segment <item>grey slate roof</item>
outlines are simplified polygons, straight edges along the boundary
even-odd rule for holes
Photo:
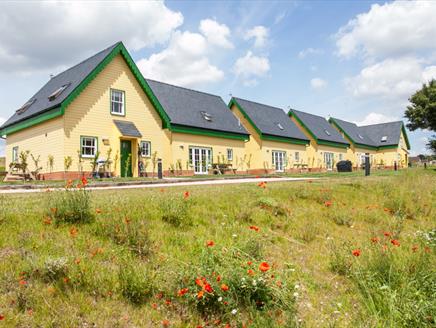
[[[315,136],[316,138],[320,140],[338,143],[349,145],[349,144],[333,126],[331,126],[329,122],[323,117],[292,109],[291,112],[295,113],[296,115],[304,124]],[[330,135],[325,132],[327,131]]]
[[[282,109],[262,104],[239,98],[234,97],[233,99],[237,102],[262,134],[303,140],[306,141],[310,141],[304,134],[286,114]],[[278,124],[282,125],[283,131],[279,128]]]
[[[356,124],[342,120],[334,118],[334,121],[349,135],[353,142],[375,147],[390,145],[398,145],[400,138],[403,122],[399,121],[363,126],[357,126]],[[383,136],[387,137],[385,142],[381,141]],[[363,139],[359,137],[359,135],[363,137]]]
[[[142,136],[141,134],[133,122],[116,120],[112,120],[122,135],[125,136],[141,138]]]
[[[165,111],[169,117],[172,125],[178,125],[226,132],[230,132],[239,134],[248,135],[248,133],[243,126],[239,124],[237,119],[225,104],[221,97],[209,94],[148,79],[146,80]],[[210,115],[211,121],[204,119],[203,111]]]

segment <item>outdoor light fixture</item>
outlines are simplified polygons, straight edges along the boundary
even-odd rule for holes
[[[106,146],[110,144],[109,137],[102,137],[102,141],[105,146],[106,144]]]

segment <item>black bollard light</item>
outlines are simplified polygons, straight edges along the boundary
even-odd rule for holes
[[[368,153],[366,153],[365,156],[365,176],[369,176],[370,174],[370,157]]]
[[[158,179],[162,179],[163,178],[162,163],[162,159],[158,159],[157,162],[157,167]]]

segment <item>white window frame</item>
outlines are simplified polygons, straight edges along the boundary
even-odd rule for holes
[[[228,148],[227,151],[227,159],[228,161],[232,161],[233,159],[233,150],[232,148]]]
[[[123,116],[125,116],[125,92],[121,90],[111,89],[110,96],[110,110],[112,115]],[[120,105],[121,103],[121,112],[114,111],[114,104]],[[121,96],[121,101],[114,99],[114,93],[119,93]]]
[[[300,161],[300,154],[297,150],[297,152],[295,152],[295,161],[298,162]]]
[[[14,163],[18,162],[19,147],[17,146],[16,146],[12,148],[12,162]]]
[[[284,151],[273,150],[271,153],[272,157],[272,164],[275,169],[276,172],[285,172],[286,168],[286,152]],[[279,163],[276,163],[276,157],[278,161],[279,159]]]
[[[98,149],[98,139],[97,137],[85,136],[81,136],[80,145],[80,153],[82,158],[93,158],[96,156]],[[84,154],[84,149],[87,148],[92,149],[93,154]],[[87,145],[85,144],[85,140],[92,140],[94,144],[92,145]]]
[[[140,153],[141,157],[151,157],[151,142],[149,141],[141,141],[140,144]],[[145,144],[145,148],[144,146]]]

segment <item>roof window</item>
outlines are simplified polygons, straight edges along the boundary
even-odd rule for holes
[[[323,131],[329,136],[331,136],[331,133],[326,129]]]
[[[205,120],[210,122],[211,120],[212,122],[212,116],[208,113],[204,111],[202,111],[200,112]]]
[[[37,99],[32,99],[25,103],[22,107],[15,111],[19,115],[25,112],[36,100]]]
[[[360,134],[358,134],[358,137],[362,140],[365,138]]]
[[[71,83],[66,83],[68,84],[63,85],[48,96],[49,101],[52,101],[56,99]]]
[[[284,130],[284,128],[280,123],[276,123],[277,127],[281,130]]]
[[[382,136],[381,141],[382,142],[386,142],[387,140],[387,136]]]

